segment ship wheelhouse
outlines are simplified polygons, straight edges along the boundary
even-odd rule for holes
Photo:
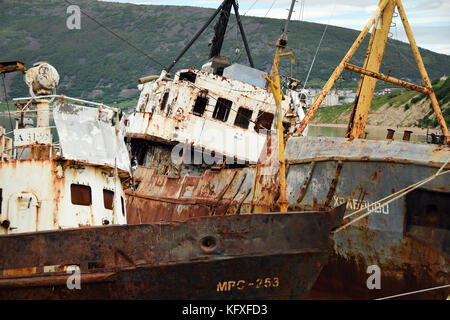
[[[222,76],[209,72],[206,64],[201,70],[190,69],[180,70],[175,74],[173,79],[167,78],[165,71],[159,76],[141,77],[139,86],[141,93],[136,109],[130,118],[130,123],[126,135],[131,138],[139,138],[169,145],[180,144],[180,150],[185,143],[201,150],[205,150],[221,156],[224,161],[242,163],[257,163],[266,143],[267,135],[272,129],[275,122],[275,103],[272,93],[266,89],[266,81],[263,77],[263,72],[243,65],[234,64],[224,69]],[[299,106],[294,104],[289,93],[282,102],[283,118],[283,123],[287,131],[297,120],[297,110]]]
[[[0,234],[7,234],[115,224],[126,224],[125,197],[124,191],[129,182],[131,173],[129,157],[124,140],[126,118],[121,116],[119,111],[106,106],[86,101],[53,94],[35,96],[31,89],[32,97],[15,99],[18,107],[15,130],[8,132],[0,126]],[[36,74],[47,73],[47,80],[51,75],[51,66],[45,63],[33,68],[29,69],[26,76],[38,69]],[[36,119],[37,127],[33,126]]]

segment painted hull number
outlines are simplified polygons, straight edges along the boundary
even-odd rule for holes
[[[260,289],[273,287],[274,288],[279,287],[280,283],[278,277],[274,277],[272,278],[259,278],[254,281],[238,280],[232,280],[228,281],[218,282],[217,287],[217,292],[229,292],[235,290],[242,291],[242,290],[255,288],[256,289]]]

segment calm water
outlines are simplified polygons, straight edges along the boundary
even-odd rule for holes
[[[332,127],[310,126],[308,134],[311,136],[326,136],[343,137],[345,136],[346,128],[336,127]],[[387,131],[384,129],[367,129],[366,131],[368,132],[367,139],[376,140],[382,140],[386,138]],[[6,127],[7,132],[12,131],[8,115],[1,114],[0,117],[0,126]],[[426,142],[426,135],[421,135],[413,133],[411,136],[411,141]],[[399,130],[396,130],[394,137],[395,140],[401,140],[403,136],[403,131]],[[12,121],[14,127],[15,125],[14,116],[12,113]],[[51,126],[55,126],[52,118],[51,120]],[[34,118],[34,122],[36,123],[36,119]]]
[[[346,132],[346,128],[342,127],[331,127],[313,126],[309,127],[308,135],[313,136],[323,136],[344,137]],[[383,128],[366,128],[366,132],[368,132],[367,139],[372,140],[382,140],[386,139],[387,130]],[[410,141],[415,142],[426,142],[427,140],[426,135],[422,134],[412,133]],[[392,129],[396,130],[394,136],[394,140],[402,140],[404,131],[402,130],[397,130],[394,126]]]

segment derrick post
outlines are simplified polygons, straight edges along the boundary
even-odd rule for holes
[[[379,72],[385,49],[391,25],[392,19],[396,4],[396,0],[390,0],[380,14],[372,29],[372,33],[369,47],[364,64],[364,69],[377,73]],[[369,112],[377,79],[362,74],[361,76],[357,94],[351,117],[348,124],[347,135],[348,138],[363,138]]]

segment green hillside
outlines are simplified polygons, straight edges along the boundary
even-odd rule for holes
[[[119,103],[134,99],[138,96],[137,79],[145,75],[160,73],[161,67],[113,36],[84,15],[81,20],[81,30],[70,30],[66,27],[67,9],[68,4],[62,0],[33,0],[27,1],[1,0],[0,5],[0,61],[21,60],[29,67],[36,61],[47,61],[56,67],[61,77],[59,92],[71,96],[111,103]],[[87,13],[162,63],[167,66],[212,13],[212,9],[188,7],[138,5],[91,1],[74,1]],[[327,80],[358,34],[355,30],[329,26],[308,84],[318,86]],[[257,69],[268,71],[274,54],[274,48],[270,44],[276,41],[283,25],[282,20],[250,17],[243,17],[243,22]],[[304,80],[323,30],[324,25],[294,21],[289,26],[289,45],[295,53],[296,63],[293,69],[293,76]],[[389,40],[382,71],[392,70],[391,75],[407,80],[421,79],[408,44]],[[199,68],[207,59],[209,51],[208,43],[212,36],[213,30],[212,25],[194,45],[173,70],[189,67]],[[434,78],[450,73],[450,56],[434,53],[428,50],[421,50],[430,77]],[[235,62],[248,63],[240,36],[235,27],[227,35],[222,53]],[[27,94],[21,75],[8,76],[9,95],[13,97]],[[339,83],[340,87],[355,87],[357,75],[345,71]],[[351,62],[361,66],[365,52],[366,41]],[[291,75],[289,59],[283,59],[282,74]],[[235,23],[234,15],[230,20],[231,25]],[[240,48],[240,54],[236,55],[236,48]]]
[[[433,128],[438,127],[438,122],[431,104],[430,100],[427,95],[401,88],[386,95],[377,96],[373,98],[367,124],[376,125],[396,125],[410,127]],[[315,123],[324,123],[347,124],[354,104],[346,104],[337,106],[319,108],[312,121]],[[450,122],[450,77],[443,81],[438,78],[432,81],[434,90],[444,118],[448,125]]]

